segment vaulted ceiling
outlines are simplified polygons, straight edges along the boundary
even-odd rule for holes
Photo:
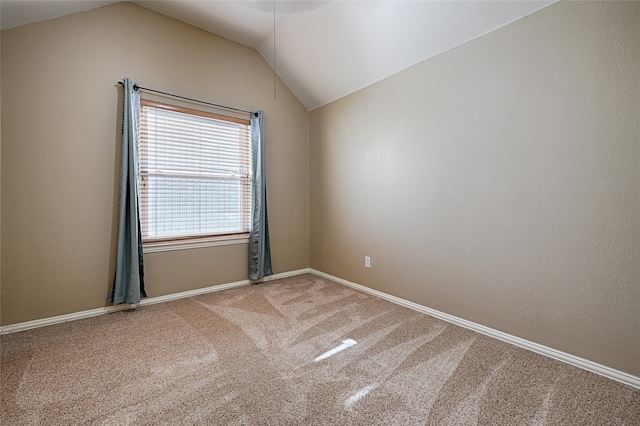
[[[160,1],[134,0],[132,2],[256,49],[277,72],[279,76],[307,108],[311,110],[372,84],[404,69],[489,32],[552,4],[556,0],[546,1],[407,1],[402,0],[370,1],[234,1],[164,0]],[[79,0],[61,1],[1,0],[0,5],[0,22],[2,29],[9,28],[107,5],[118,1]]]

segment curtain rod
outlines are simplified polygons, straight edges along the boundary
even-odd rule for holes
[[[152,89],[147,88],[134,84],[133,88],[137,91],[139,89],[164,95],[172,97],[186,100],[199,103],[217,107],[246,113],[251,114],[254,112],[241,109],[217,104],[185,97],[164,92]],[[118,81],[118,84],[123,85],[125,84],[122,81]]]

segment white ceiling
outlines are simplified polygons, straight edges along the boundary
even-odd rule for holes
[[[132,0],[137,4],[254,48],[274,67],[274,4],[275,8],[275,67],[279,76],[309,111],[385,78],[404,69],[539,10],[557,1],[428,1],[424,0],[348,1],[344,0],[326,1],[265,1]],[[2,29],[9,28],[103,6],[118,1],[78,0],[51,0],[45,1],[17,0],[0,0],[0,22]]]

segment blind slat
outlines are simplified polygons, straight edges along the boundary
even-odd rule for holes
[[[141,110],[141,145],[140,149],[141,195],[141,222],[143,241],[152,241],[191,238],[249,232],[251,177],[250,129],[248,124],[238,123],[236,119],[227,122],[218,115],[214,118],[179,111],[180,107],[168,106],[171,110],[143,104]]]

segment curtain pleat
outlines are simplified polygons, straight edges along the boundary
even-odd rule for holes
[[[122,151],[120,181],[119,226],[115,277],[109,300],[115,305],[123,303],[135,304],[139,302],[142,297],[146,297],[144,286],[144,268],[143,251],[139,215],[138,199],[139,189],[139,160],[138,156],[139,138],[140,94],[134,89],[135,83],[126,77],[123,81],[124,91],[123,121],[122,136]]]
[[[252,193],[252,219],[249,243],[249,280],[261,280],[265,275],[272,275],[272,270],[269,235],[267,208],[266,186],[264,152],[264,111],[258,111],[251,114],[252,171],[253,178]]]

